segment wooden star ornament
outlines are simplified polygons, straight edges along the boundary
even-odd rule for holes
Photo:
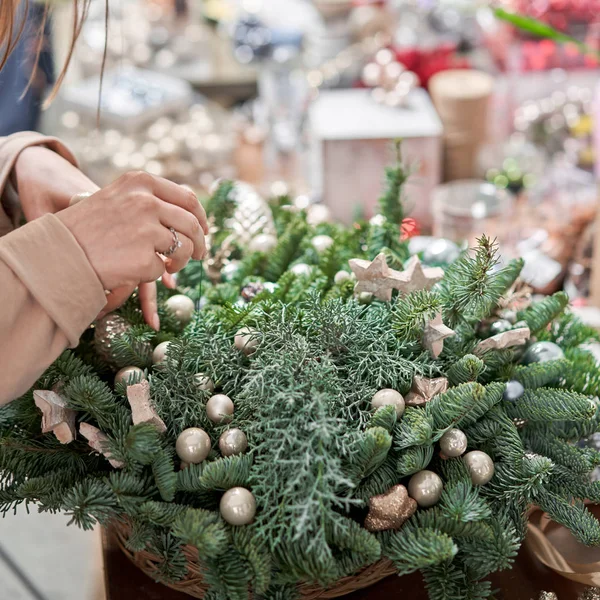
[[[393,529],[397,530],[402,526],[404,522],[416,512],[417,506],[416,501],[408,496],[408,491],[404,486],[399,484],[394,486],[384,494],[371,497],[369,501],[369,511],[364,524],[365,528],[372,532]]]
[[[490,350],[499,350],[525,344],[530,337],[530,331],[529,327],[521,327],[500,333],[479,342],[474,350],[474,354],[481,355]]]
[[[431,354],[433,358],[437,358],[443,350],[444,340],[449,337],[454,336],[455,332],[447,326],[443,324],[441,312],[438,312],[434,318],[426,323],[423,333],[422,344]]]
[[[405,397],[405,404],[408,406],[420,406],[425,404],[434,397],[445,392],[448,388],[448,380],[444,377],[430,379],[419,376],[415,376],[413,382],[411,390]]]
[[[50,390],[34,390],[33,395],[35,404],[42,412],[42,432],[45,433],[52,431],[60,443],[67,444],[73,441],[76,436],[75,421],[76,423],[76,413],[74,410],[67,408],[67,400],[57,392]]]
[[[444,275],[443,269],[438,267],[423,267],[421,262],[418,256],[414,255],[409,260],[405,269],[400,273],[401,278],[404,283],[400,289],[402,293],[407,294],[411,292],[424,289],[429,290],[436,283],[442,279]]]
[[[385,253],[381,253],[372,261],[357,259],[349,259],[349,265],[357,279],[357,283],[355,287],[355,293],[367,292],[372,294],[379,299],[385,301],[390,301],[392,296],[392,290],[395,289],[399,290],[405,283],[405,279],[400,272],[392,269],[387,265]]]

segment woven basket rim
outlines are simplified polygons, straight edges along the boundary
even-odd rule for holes
[[[384,558],[359,570],[355,574],[343,577],[327,588],[323,588],[315,584],[305,582],[298,584],[298,591],[304,600],[328,599],[340,597],[370,586],[387,577],[397,573],[391,561]],[[131,525],[126,520],[115,520],[109,525],[109,529],[114,533],[119,547],[129,559],[135,565],[152,579],[156,580],[156,567],[161,561],[160,557],[155,555],[148,550],[134,552],[127,548],[126,542],[131,531]],[[202,599],[208,590],[202,576],[197,549],[189,545],[184,545],[183,551],[187,561],[187,575],[184,579],[174,582],[160,582],[168,587],[196,598]],[[249,590],[249,599],[253,595]]]

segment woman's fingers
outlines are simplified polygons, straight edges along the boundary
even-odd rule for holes
[[[167,257],[165,263],[166,271],[171,274],[179,271],[185,267],[194,253],[194,245],[190,239],[185,235],[179,232],[178,237],[181,245],[174,253]]]
[[[157,331],[160,329],[160,322],[157,309],[157,289],[155,281],[152,282],[142,283],[139,287],[139,296],[142,313],[147,324]]]
[[[172,290],[176,288],[176,281],[174,275],[169,273],[165,272],[162,277],[162,281],[163,285],[169,289],[173,289]]]
[[[99,319],[120,307],[131,295],[135,291],[135,286],[124,286],[113,289],[107,296],[107,303],[104,308],[98,316]]]
[[[159,212],[159,218],[161,222],[167,229],[172,227],[177,232],[180,239],[182,235],[186,236],[193,244],[192,252],[190,256],[198,261],[204,258],[206,250],[206,243],[204,235],[198,221],[193,215],[177,206],[171,205],[167,203],[163,203],[160,207]]]

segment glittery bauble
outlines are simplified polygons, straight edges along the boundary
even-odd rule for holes
[[[454,428],[445,432],[439,441],[441,450],[444,456],[449,458],[461,456],[466,451],[468,443],[466,435],[459,429]]]
[[[311,275],[312,271],[312,267],[305,263],[299,263],[292,266],[290,269],[291,272],[298,276],[305,276],[307,277]]]
[[[223,456],[228,456],[240,454],[246,451],[248,445],[247,438],[244,432],[237,428],[232,428],[222,433],[219,439],[219,448]]]
[[[347,281],[351,279],[351,274],[346,271],[341,270],[336,273],[334,277],[334,282],[336,285],[340,285]]]
[[[182,294],[178,294],[168,298],[165,304],[168,311],[170,313],[174,316],[181,325],[187,325],[192,319],[195,310],[195,306],[192,299]]]
[[[541,363],[553,360],[556,360],[564,358],[564,353],[559,346],[552,342],[544,341],[540,341],[532,344],[526,351],[522,361],[524,364]]]
[[[236,348],[245,354],[249,355],[255,352],[260,342],[257,330],[249,327],[243,327],[236,332],[234,339],[234,344]]]
[[[144,371],[140,368],[135,366],[129,366],[121,369],[116,374],[114,379],[115,385],[121,383],[124,385],[131,385],[139,382],[143,379],[145,379]]]
[[[198,390],[213,392],[215,387],[214,383],[210,377],[204,373],[198,373],[194,375],[194,384]]]
[[[542,591],[539,595],[537,600],[558,600],[557,596],[554,592],[550,592]],[[581,600],[581,597],[578,599]]]
[[[333,238],[327,235],[319,235],[312,238],[311,243],[314,248],[318,253],[322,253],[326,251],[330,247],[334,244]]]
[[[197,464],[205,460],[210,452],[211,448],[211,440],[207,433],[201,428],[192,427],[181,432],[176,441],[176,452],[180,459],[186,463]]]
[[[579,595],[578,600],[600,600],[600,588],[596,587],[588,587]]]
[[[367,530],[373,532],[392,529],[396,530],[400,528],[406,520],[412,516],[416,511],[417,507],[417,502],[408,496],[407,489],[402,485],[395,485],[385,493],[371,497],[369,501],[369,512],[365,520],[364,525]]]
[[[503,399],[510,402],[514,402],[521,398],[524,394],[524,387],[519,381],[515,380],[511,380],[506,383],[505,390],[503,394]]]
[[[277,244],[277,240],[276,236],[271,234],[264,233],[259,235],[252,239],[249,245],[249,250],[252,252],[261,252],[266,253],[270,252],[275,248]]]
[[[206,404],[206,412],[209,419],[216,423],[222,423],[230,420],[234,411],[234,405],[231,399],[226,395],[222,394],[218,394],[210,397]]]
[[[168,348],[171,342],[170,341],[166,341],[157,345],[154,350],[152,354],[152,360],[153,364],[157,365],[165,362]]]
[[[221,515],[225,521],[232,525],[239,526],[249,524],[254,518],[256,511],[256,501],[252,493],[248,490],[242,487],[235,487],[228,490],[221,499],[219,507]]]
[[[241,296],[246,302],[250,302],[252,300],[265,289],[265,285],[260,282],[250,282],[243,287],[241,291]]]
[[[95,323],[94,342],[95,349],[99,356],[107,363],[114,365],[115,361],[113,346],[114,340],[131,329],[131,325],[122,317],[118,314],[110,313]]]
[[[440,499],[443,489],[443,483],[440,477],[434,472],[427,470],[422,470],[411,477],[408,486],[408,490],[410,495],[417,503],[421,508],[427,508],[436,504]]]
[[[463,459],[470,473],[472,481],[474,485],[484,485],[492,479],[495,469],[493,461],[489,455],[481,451],[472,451],[464,455]]]
[[[391,389],[383,389],[375,393],[371,401],[371,406],[376,409],[389,405],[393,405],[395,408],[397,416],[401,417],[405,409],[405,402],[403,396],[395,390]]]
[[[231,261],[223,266],[221,270],[221,277],[225,282],[229,281],[236,275],[238,271],[240,266],[238,261]]]

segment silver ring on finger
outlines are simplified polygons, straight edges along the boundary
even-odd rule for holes
[[[173,238],[173,242],[171,246],[165,251],[161,253],[166,257],[172,256],[183,244],[179,239],[178,235],[174,228],[170,227],[169,229],[171,233]]]

